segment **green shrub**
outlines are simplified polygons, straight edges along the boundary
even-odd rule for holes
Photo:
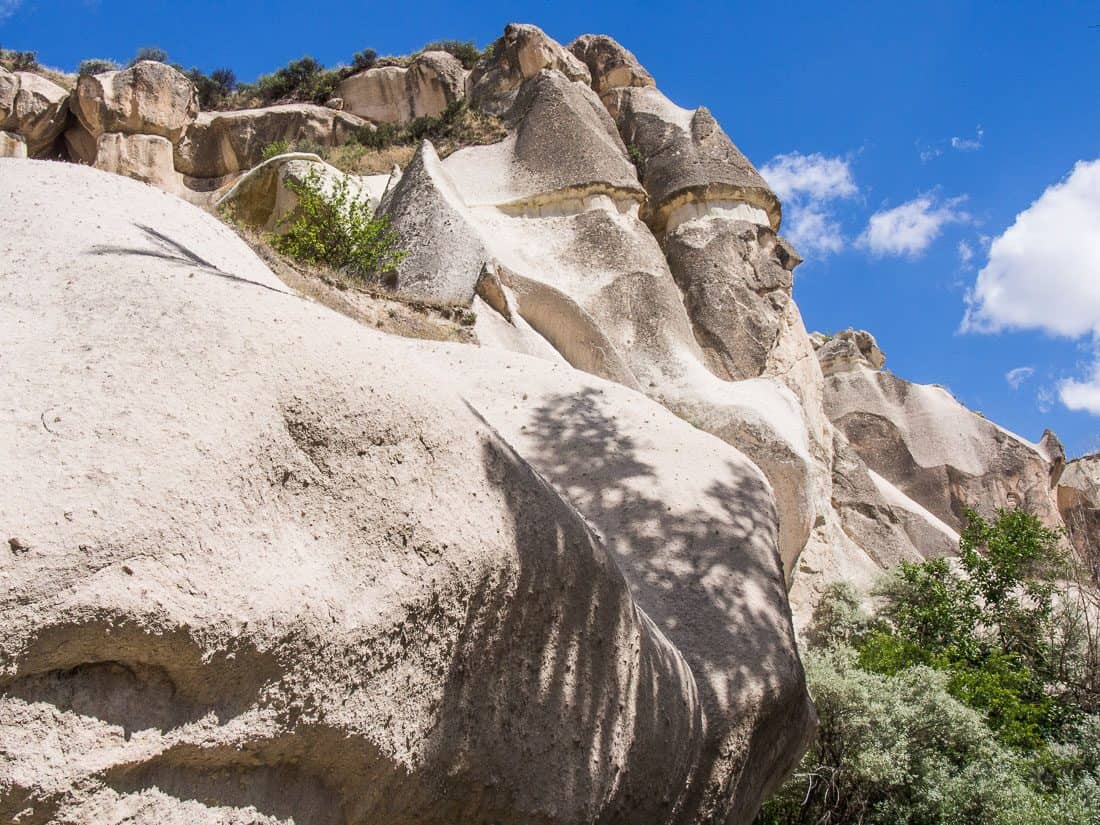
[[[196,86],[200,107],[204,109],[214,109],[220,106],[237,89],[237,82],[235,74],[232,70],[225,68],[216,69],[208,75],[198,68],[192,68],[186,75]]]
[[[139,62],[146,61],[151,61],[165,63],[169,62],[168,54],[164,49],[154,46],[147,46],[139,49],[127,65],[131,67]]]
[[[367,70],[374,67],[378,59],[377,51],[368,48],[354,54],[352,60],[349,73],[359,72]]]
[[[957,563],[941,560],[901,564],[876,587],[878,614],[869,616],[852,587],[832,585],[820,600],[807,635],[806,678],[821,720],[821,730],[794,776],[764,807],[759,822],[772,824],[865,823],[1060,825],[1100,821],[1100,659],[1094,619],[1100,596],[1082,582],[1058,547],[1059,535],[1022,510],[1001,510],[991,523],[968,511]]]
[[[0,48],[0,64],[11,71],[33,71],[40,68],[35,51],[23,51],[11,50]]]
[[[261,161],[265,161],[277,156],[290,152],[292,147],[289,141],[285,139],[279,139],[268,144],[262,149],[261,156]]]
[[[89,76],[117,70],[121,68],[119,64],[114,61],[107,59],[87,59],[80,63],[78,69],[78,75],[83,76]]]
[[[323,265],[365,280],[372,280],[395,268],[408,253],[398,248],[399,236],[390,228],[387,216],[375,216],[367,196],[352,193],[347,178],[342,177],[330,187],[326,187],[317,169],[312,169],[303,180],[288,178],[285,183],[298,198],[297,208],[282,223],[286,233],[274,238],[273,244],[281,252],[308,265]]]
[[[264,103],[275,103],[281,101],[298,101],[323,103],[332,97],[339,79],[338,72],[325,69],[323,65],[310,56],[305,56],[270,74],[261,76],[256,82],[247,88]]]

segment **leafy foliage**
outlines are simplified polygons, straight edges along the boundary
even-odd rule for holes
[[[291,151],[291,145],[289,141],[285,139],[280,139],[267,144],[263,149],[261,153],[261,159],[263,162],[279,155],[285,154]]]
[[[77,74],[81,76],[89,76],[117,70],[121,68],[115,61],[107,59],[98,59],[95,58],[82,61],[79,65]]]
[[[285,232],[272,240],[275,248],[292,258],[310,265],[323,265],[366,280],[374,279],[396,267],[408,253],[398,248],[400,238],[390,227],[387,216],[374,216],[369,199],[365,194],[352,193],[347,177],[342,177],[328,187],[314,167],[303,179],[287,178],[286,184],[298,199],[297,209],[282,222]]]
[[[139,49],[128,63],[128,67],[131,67],[142,61],[151,61],[163,63],[169,63],[168,53],[163,49],[155,46],[147,46]]]
[[[819,734],[794,777],[765,806],[760,823],[1014,823],[1018,824],[1100,822],[1100,732],[1095,595],[1071,578],[1072,564],[1059,550],[1059,535],[1022,510],[1003,510],[992,523],[968,511],[957,564],[944,559],[899,565],[874,591],[880,607],[872,617],[852,587],[834,584],[821,599],[808,635],[807,680],[822,722]]]
[[[223,68],[216,69],[208,75],[198,68],[192,68],[186,75],[196,86],[200,107],[204,109],[215,109],[224,103],[233,93],[237,87],[237,80],[235,74],[231,69]]]
[[[19,51],[0,48],[0,66],[2,66],[10,71],[33,71],[39,69],[39,64],[37,58],[37,52],[33,51]]]
[[[324,66],[312,57],[305,56],[270,74],[261,76],[254,84],[250,84],[246,90],[256,96],[262,103],[270,104],[282,101],[294,101],[323,103],[333,96],[336,85],[340,78],[338,72],[326,70]]]

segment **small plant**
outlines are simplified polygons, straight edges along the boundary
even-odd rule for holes
[[[641,172],[644,166],[644,155],[639,147],[635,143],[630,143],[627,147],[629,158],[638,171]]]
[[[352,73],[364,71],[374,67],[378,59],[377,51],[368,48],[354,54],[352,59],[352,63],[350,69]]]
[[[78,76],[90,76],[112,71],[116,71],[121,68],[119,64],[112,60],[106,59],[97,59],[96,58],[83,60],[79,65],[78,70]]]
[[[322,103],[332,97],[340,74],[336,71],[326,70],[323,65],[310,56],[305,56],[270,74],[262,76],[246,90],[253,93],[264,103],[270,104],[282,101],[298,101]]]
[[[220,106],[237,89],[237,82],[235,74],[232,70],[225,68],[216,69],[208,75],[198,68],[192,68],[186,75],[196,87],[201,109],[214,109]]]
[[[35,51],[19,51],[0,48],[0,64],[11,71],[34,71],[40,68]]]
[[[291,145],[289,141],[285,139],[280,139],[267,144],[263,149],[261,153],[261,161],[266,161],[279,155],[285,154],[291,151]]]
[[[286,184],[298,199],[297,208],[281,222],[280,227],[285,227],[285,233],[272,239],[277,250],[296,260],[311,265],[324,265],[364,280],[373,280],[396,267],[409,253],[398,248],[400,237],[390,228],[388,216],[374,216],[369,199],[365,194],[353,193],[347,178],[343,176],[327,191],[318,170],[313,169],[302,179],[287,178]]]
[[[151,61],[163,63],[168,63],[168,54],[164,49],[154,46],[147,46],[139,49],[128,65],[131,67],[142,61]]]

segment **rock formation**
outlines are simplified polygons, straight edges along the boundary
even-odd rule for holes
[[[744,456],[628,389],[525,356],[393,339],[291,294],[229,230],[207,214],[132,181],[73,165],[0,161],[0,197],[12,204],[4,243],[10,291],[0,313],[6,344],[0,381],[15,404],[0,443],[0,521],[10,533],[0,595],[0,817],[44,821],[333,822],[418,821],[599,822],[750,821],[761,798],[795,762],[812,727],[776,552],[775,510],[768,484]],[[53,229],[63,219],[68,229],[62,244]]]
[[[512,24],[469,74],[452,55],[433,51],[345,78],[330,105],[292,104],[232,112],[199,112],[191,81],[160,63],[80,79],[73,95],[0,71],[0,157],[60,156],[99,168],[0,160],[0,193],[13,203],[0,244],[10,291],[0,306],[0,380],[14,414],[0,424],[0,521],[11,534],[0,586],[0,819],[48,823],[148,821],[253,822],[750,823],[761,800],[793,767],[814,727],[793,637],[827,583],[843,579],[865,588],[897,562],[952,554],[967,508],[1028,507],[1094,561],[1100,522],[1100,464],[1092,456],[1069,463],[1053,432],[1034,445],[964,408],[943,388],[910,383],[884,370],[885,355],[867,331],[809,335],[791,291],[799,254],[781,235],[781,202],[707,110],[677,107],[632,53],[605,35],[582,35],[565,49],[533,25]],[[388,218],[408,255],[370,290],[370,299],[460,314],[479,346],[396,339],[361,323],[339,301],[305,290],[350,318],[294,294],[218,220],[166,191],[271,233],[297,206],[288,182],[316,172],[326,189],[345,182]],[[357,178],[299,151],[263,160],[275,141],[337,147],[377,127],[439,114],[459,100],[504,122],[506,138],[445,153],[424,140],[404,170]]]
[[[25,147],[25,152],[32,157],[39,157],[49,152],[57,139],[65,129],[68,116],[67,106],[68,94],[65,90],[48,80],[30,72],[9,72],[0,66],[0,132],[8,133],[8,137],[2,139],[4,156],[21,157],[24,151],[13,146],[20,141]]]
[[[419,117],[440,115],[452,104],[465,98],[467,72],[453,55],[440,51],[426,51],[417,56],[408,67],[387,66],[368,69],[346,78],[340,82],[337,92],[345,110],[375,123],[389,123],[403,125]]]

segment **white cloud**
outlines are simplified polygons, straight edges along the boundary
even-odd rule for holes
[[[1099,357],[1084,381],[1069,379],[1059,382],[1058,389],[1059,398],[1066,407],[1075,411],[1086,411],[1094,415],[1100,415],[1100,359]]]
[[[967,295],[968,306],[962,325],[963,331],[989,333],[1011,330],[1035,329],[1066,338],[1089,340],[1097,352],[1094,363],[1081,380],[1069,379],[1061,381],[1056,389],[1064,406],[1100,415],[1100,160],[1077,163],[1067,178],[1047,188],[1037,201],[1018,214],[1012,226],[991,242],[988,264],[979,271],[974,287]]]
[[[981,149],[983,145],[982,140],[984,136],[984,129],[979,125],[976,130],[976,138],[962,138],[954,135],[950,140],[950,144],[953,149],[960,151],[976,151]]]
[[[955,198],[939,204],[934,195],[922,195],[895,208],[877,211],[870,218],[867,227],[856,242],[876,256],[894,255],[919,256],[936,239],[947,224],[968,220],[967,214],[957,208],[964,198]]]
[[[970,264],[975,254],[973,248],[966,240],[959,241],[957,249],[960,261],[965,266]]]
[[[1027,380],[1034,374],[1034,368],[1029,366],[1021,366],[1011,370],[1005,375],[1005,379],[1012,389],[1016,390]]]
[[[760,172],[783,202],[786,215],[784,233],[804,254],[822,256],[840,251],[845,243],[841,227],[832,214],[830,206],[833,201],[854,196],[858,191],[847,160],[837,157],[827,157],[819,153],[804,155],[797,152],[777,156],[761,168]]]
[[[15,13],[22,4],[23,0],[0,0],[0,21],[2,21]]]

